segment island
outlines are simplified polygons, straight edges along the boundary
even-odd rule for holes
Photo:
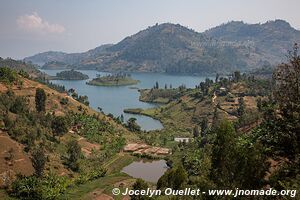
[[[130,74],[120,73],[116,73],[118,74],[115,74],[104,76],[97,75],[97,78],[94,79],[86,83],[90,85],[101,86],[119,86],[134,85],[140,82],[139,81],[139,80],[132,79]]]
[[[72,69],[73,70],[66,71],[62,71],[56,74],[56,76],[52,76],[51,79],[54,80],[84,80],[89,79],[89,76],[78,71],[76,71]]]

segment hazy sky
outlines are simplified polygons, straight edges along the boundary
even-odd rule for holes
[[[242,20],[248,23],[254,23],[265,22],[269,20],[280,19],[287,20],[295,29],[300,29],[300,0],[190,0],[0,0],[0,57],[10,57],[19,59],[36,53],[50,50],[70,52],[81,52],[98,46],[102,44],[112,43],[116,43],[125,37],[157,23],[171,22],[180,24],[201,32],[207,29],[232,20]]]

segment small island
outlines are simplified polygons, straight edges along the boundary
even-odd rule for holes
[[[130,74],[121,73],[117,73],[119,74],[116,74],[104,76],[97,75],[97,78],[94,79],[86,83],[90,85],[101,86],[119,86],[134,85],[140,82],[139,81],[139,80],[132,79]]]
[[[51,79],[56,80],[84,80],[89,79],[89,76],[78,71],[76,71],[72,69],[72,70],[67,71],[63,71],[56,74],[56,76],[51,77]]]

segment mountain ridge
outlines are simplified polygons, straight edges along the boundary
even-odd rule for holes
[[[136,72],[158,72],[181,73],[206,73],[226,72],[237,70],[248,71],[265,65],[269,66],[279,64],[285,58],[281,55],[287,54],[288,49],[292,47],[293,43],[300,42],[300,31],[295,29],[287,22],[283,20],[277,20],[259,24],[247,24],[241,21],[232,21],[210,29],[202,33],[193,30],[178,24],[164,23],[159,25],[157,24],[125,38],[116,44],[103,45],[82,53],[78,53],[66,54],[62,52],[45,52],[23,59],[26,61],[30,61],[34,63],[38,61],[50,62],[57,61],[70,65],[75,69],[94,69],[113,72],[117,71]],[[59,65],[54,68],[61,68]]]

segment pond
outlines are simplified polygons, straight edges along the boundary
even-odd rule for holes
[[[168,167],[165,160],[157,160],[151,161],[139,160],[141,161],[136,161],[127,166],[122,169],[122,173],[123,172],[135,178],[140,178],[144,180],[149,182],[156,183],[159,179],[165,172],[168,168]]]
[[[129,108],[144,108],[142,109],[152,108],[158,106],[155,104],[147,103],[139,101],[139,93],[136,89],[132,89],[132,87],[143,88],[151,88],[155,85],[156,81],[159,83],[160,87],[164,88],[165,84],[170,85],[174,88],[184,84],[188,87],[193,88],[207,77],[201,76],[189,76],[173,75],[158,73],[131,73],[132,78],[141,81],[137,85],[109,87],[88,85],[86,84],[87,80],[72,81],[68,80],[52,80],[52,82],[56,84],[63,85],[68,89],[73,88],[76,90],[79,95],[87,95],[89,99],[90,105],[93,109],[97,110],[100,106],[106,114],[111,113],[116,117],[123,114],[125,120],[127,120],[131,117],[135,117],[137,119],[137,123],[141,126],[142,129],[147,131],[152,130],[164,128],[159,121],[146,116],[129,114],[123,112],[124,109]],[[95,78],[97,74],[104,75],[109,74],[104,72],[99,72],[95,70],[77,70],[83,73],[88,75],[90,79]],[[50,75],[56,75],[56,73],[63,70],[41,70]]]

